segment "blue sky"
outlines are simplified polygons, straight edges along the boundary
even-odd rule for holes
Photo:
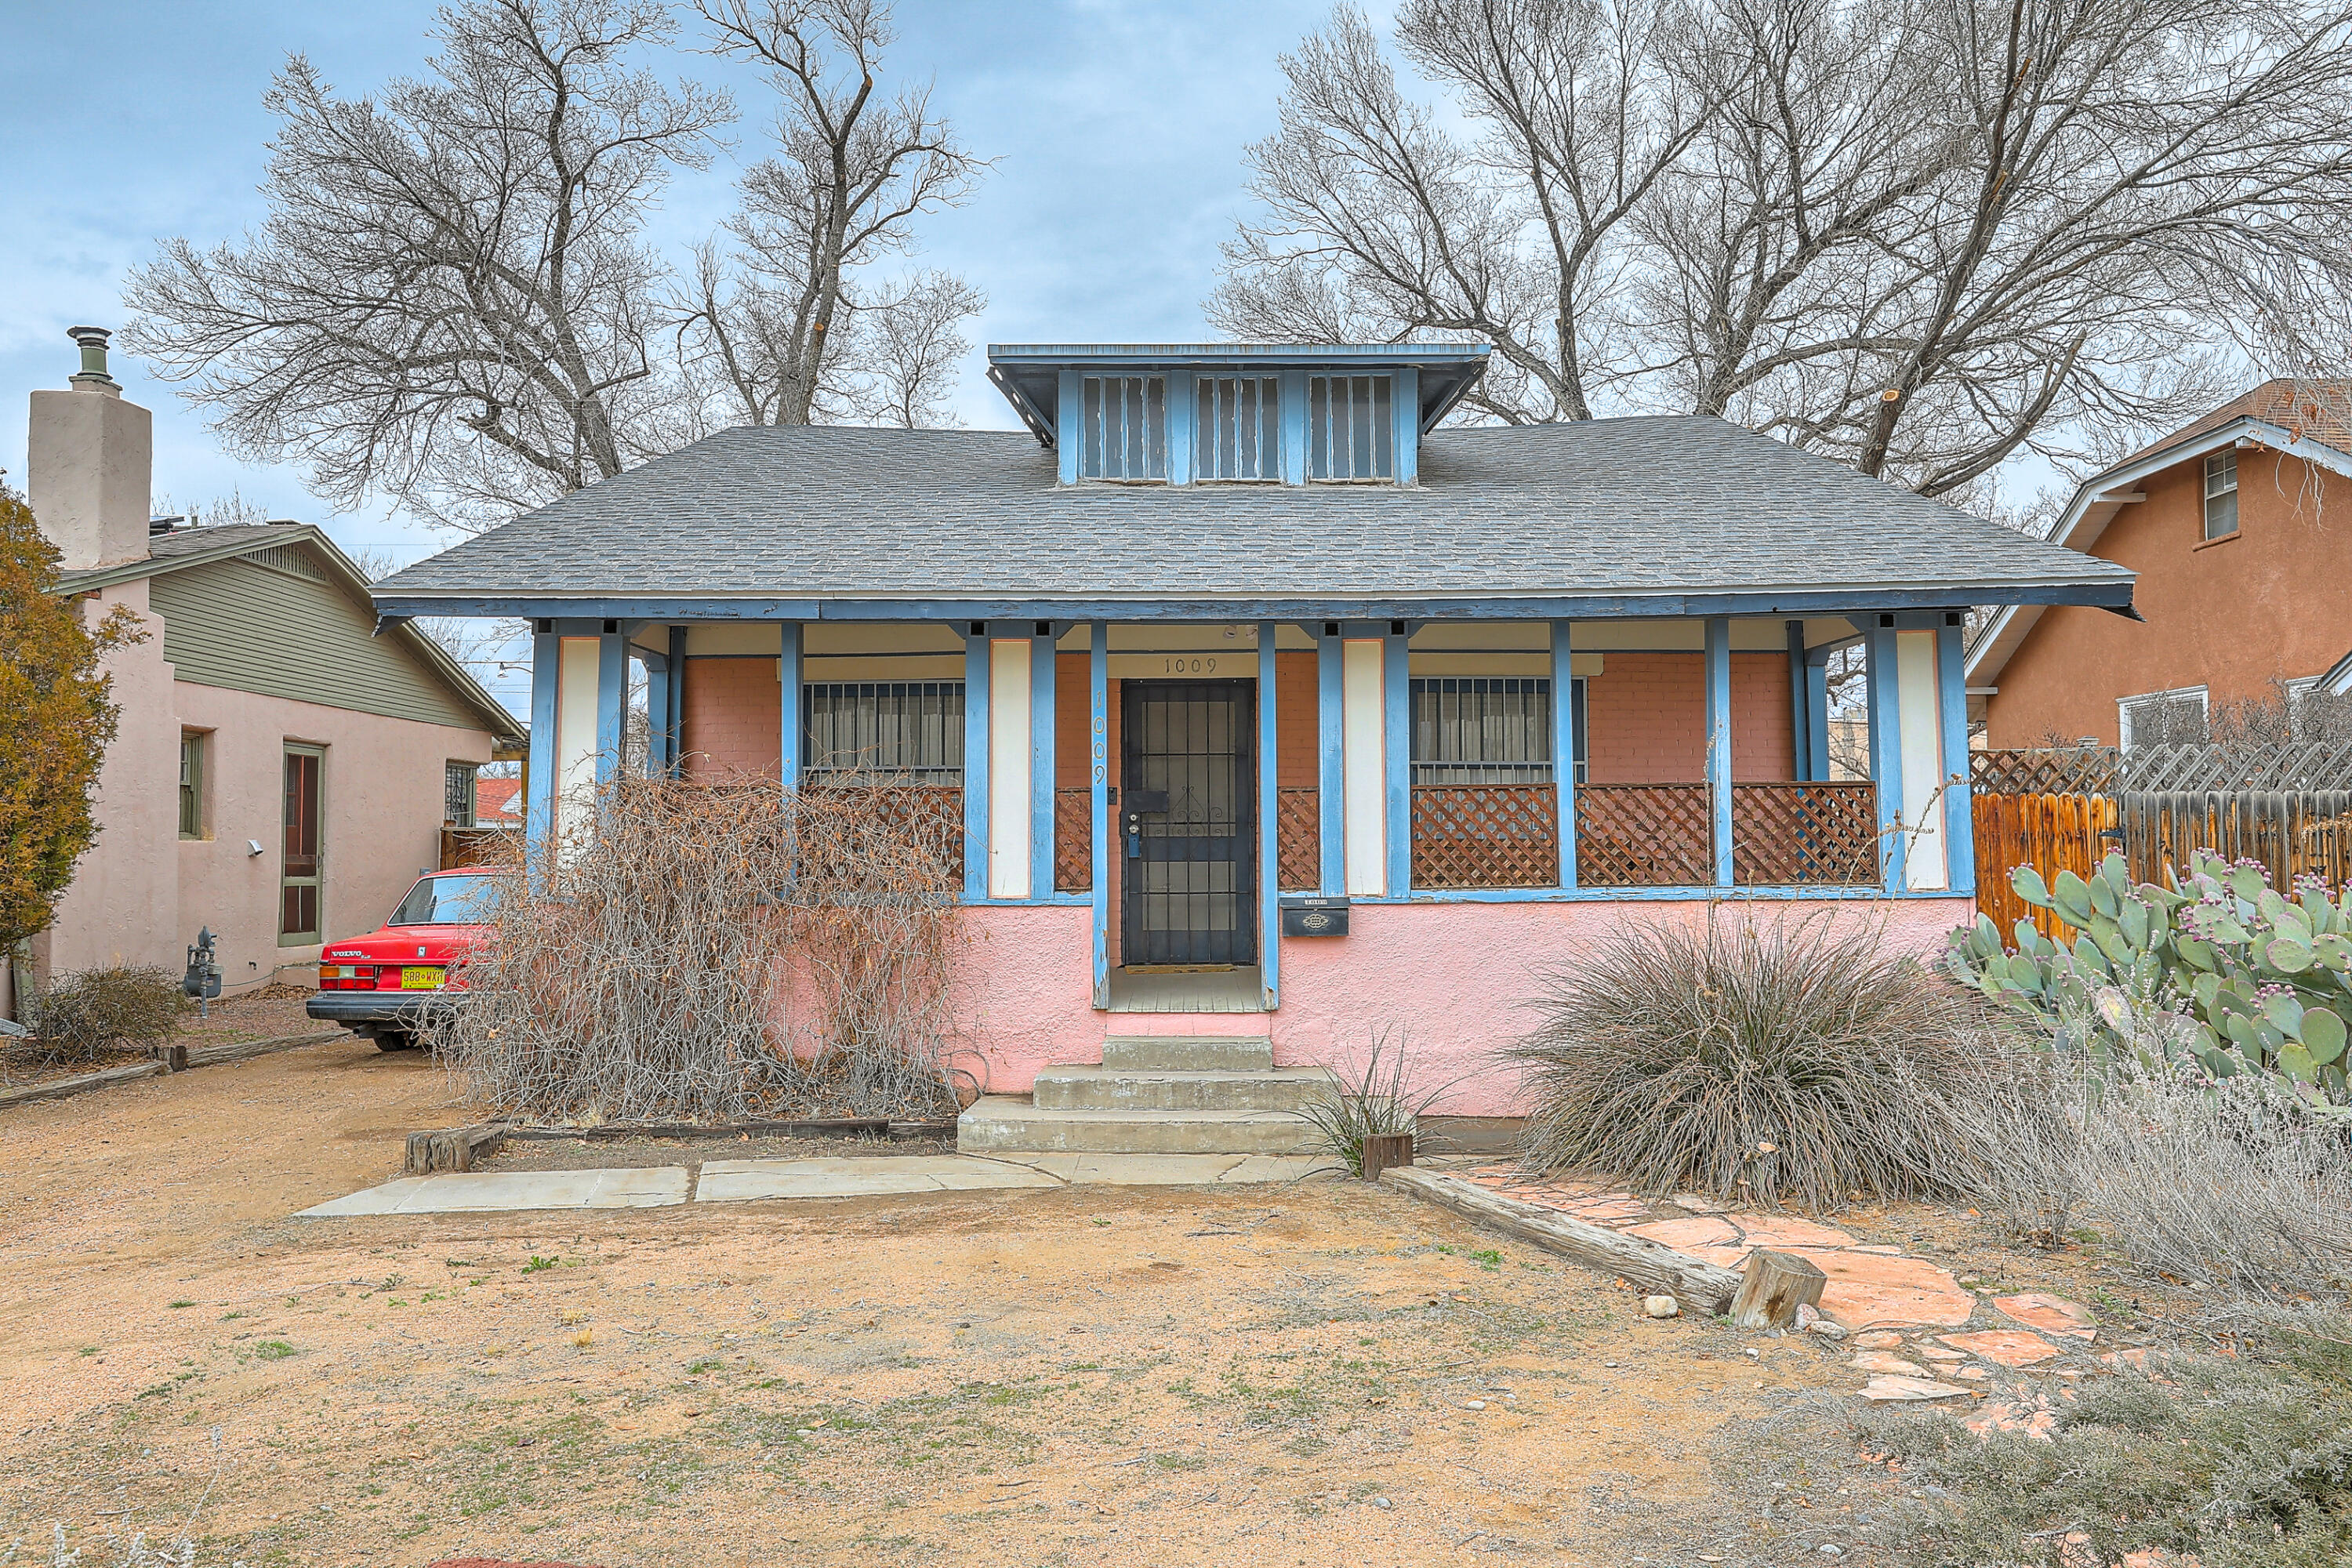
[[[1071,339],[1189,340],[1205,333],[1198,304],[1213,285],[1218,247],[1246,206],[1243,148],[1272,129],[1280,83],[1277,58],[1328,16],[1328,0],[1258,0],[1189,5],[1162,0],[899,0],[893,72],[936,79],[935,97],[975,151],[1000,161],[968,206],[929,220],[921,263],[958,269],[991,297],[974,342]],[[0,2],[0,467],[22,488],[26,394],[63,384],[75,366],[67,326],[120,324],[123,274],[170,234],[214,244],[256,223],[269,118],[260,98],[289,51],[306,53],[340,90],[357,93],[422,67],[434,5],[407,0],[341,6],[310,3],[58,5],[46,0]],[[341,543],[415,558],[439,547],[437,537],[388,511],[337,517],[307,494],[296,469],[239,466],[218,452],[198,416],[136,362],[116,355],[115,376],[157,416],[156,490],[184,509],[237,490],[275,515],[319,522]],[[731,205],[731,163],[674,184],[653,225],[656,242],[681,246],[709,232]],[[747,112],[736,132],[742,153],[755,156],[766,89],[749,74],[688,55],[671,70],[728,83]],[[973,426],[1013,427],[1011,412],[980,377],[977,353],[963,379],[959,412]]]

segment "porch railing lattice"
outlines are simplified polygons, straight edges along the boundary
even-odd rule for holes
[[[1072,893],[1092,890],[1092,791],[1090,785],[1073,788],[1057,788],[1055,793],[1054,828],[1054,886],[1058,892]]]
[[[1867,782],[1772,783],[1734,784],[1732,808],[1734,882],[1742,886],[1868,886],[1880,880],[1880,861],[1875,784]]]
[[[1585,888],[1703,886],[1712,882],[1712,830],[1709,786],[1703,783],[1659,784],[1587,784],[1576,789],[1578,883]]]
[[[1320,822],[1318,788],[1311,786],[1283,786],[1276,791],[1277,888],[1284,891],[1312,891],[1320,887]]]
[[[1415,889],[1551,887],[1558,884],[1558,809],[1553,784],[1418,784],[1412,786],[1412,879]]]

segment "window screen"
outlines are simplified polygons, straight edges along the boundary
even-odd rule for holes
[[[1278,379],[1270,377],[1218,378],[1204,377],[1196,382],[1195,476],[1202,480],[1278,480],[1280,477],[1280,442],[1278,420]]]
[[[445,764],[445,824],[457,827],[470,828],[476,826],[477,765],[469,763],[449,762]]]
[[[1392,479],[1394,476],[1394,426],[1391,409],[1391,377],[1385,375],[1310,377],[1308,383],[1308,478],[1315,480]]]
[[[2204,538],[2210,540],[2238,531],[2238,485],[2235,450],[2212,454],[2206,459],[2204,496]]]
[[[1422,678],[1412,680],[1412,782],[1418,784],[1482,784],[1549,783],[1554,781],[1551,681],[1541,678]],[[1574,681],[1571,696],[1574,744],[1574,780],[1581,784],[1587,772],[1583,681]]]
[[[1083,478],[1118,480],[1164,480],[1166,477],[1166,378],[1151,377],[1084,377],[1080,440],[1080,473]]]
[[[963,773],[965,684],[961,681],[816,682],[804,687],[803,776],[810,777],[861,773],[895,782],[961,785]]]

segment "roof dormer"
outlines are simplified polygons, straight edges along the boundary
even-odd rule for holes
[[[1062,484],[1414,484],[1420,436],[1444,417],[1482,375],[1489,351],[1484,344],[1212,345],[990,345],[990,375],[1042,444],[1057,451]]]

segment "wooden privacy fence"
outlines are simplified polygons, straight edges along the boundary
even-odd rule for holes
[[[2072,940],[2074,929],[2017,899],[2011,885],[2014,868],[2028,865],[2048,882],[2066,869],[2086,878],[2111,850],[2123,850],[2136,879],[2161,884],[2187,868],[2199,849],[2263,864],[2273,886],[2284,890],[2299,877],[2317,877],[2337,889],[2352,878],[2352,746],[2339,742],[2303,742],[2273,746],[2174,745],[2122,751],[2096,746],[1988,751],[1971,755],[1979,909],[2006,932],[2025,918],[2055,940]]]
[[[2242,793],[2126,791],[2121,798],[2121,813],[2126,853],[2136,879],[2162,883],[2168,866],[2186,871],[2198,849],[2216,853],[2231,861],[2249,859],[2263,863],[2273,887],[2284,891],[2301,876],[2321,878],[2334,893],[2352,878],[2352,789],[2246,792]]]

